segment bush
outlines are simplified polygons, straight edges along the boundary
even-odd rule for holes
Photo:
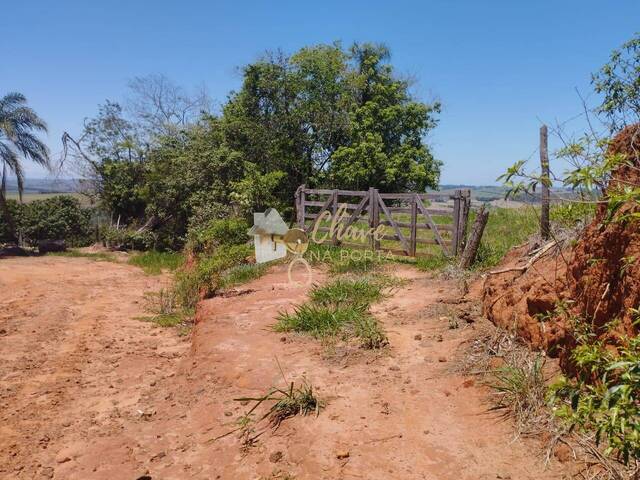
[[[202,226],[194,226],[189,230],[188,249],[194,253],[199,253],[212,254],[219,245],[239,245],[247,243],[249,238],[247,234],[249,227],[248,223],[242,218],[227,218],[223,219],[212,220]]]
[[[136,230],[127,228],[104,227],[101,232],[101,237],[108,247],[122,249],[145,250],[153,249],[156,245],[156,241],[154,233],[150,231],[138,232]]]
[[[194,308],[199,299],[212,297],[221,286],[223,273],[231,268],[243,263],[252,252],[251,246],[245,244],[240,245],[220,245],[213,256],[202,258],[194,269],[179,271],[176,276],[176,283],[175,287],[178,300],[184,308]]]
[[[616,352],[588,332],[577,335],[577,345],[571,356],[577,370],[576,379],[570,379],[563,377],[552,386],[550,400],[557,405],[556,414],[581,430],[596,432],[597,444],[606,443],[605,453],[614,455],[628,465],[630,458],[640,459],[640,405],[637,400],[640,393],[640,337],[625,338]]]
[[[42,200],[37,200],[22,206],[17,223],[24,240],[29,244],[35,246],[40,239],[65,240],[69,246],[84,246],[91,242],[90,211],[82,207],[78,199],[70,196],[61,195]]]
[[[12,232],[9,224],[6,219],[3,211],[0,211],[0,243],[7,242],[11,242],[15,240],[14,235],[18,232]],[[15,229],[19,227],[19,223],[22,216],[22,211],[25,205],[21,204],[14,200],[7,200],[7,209],[13,221]]]

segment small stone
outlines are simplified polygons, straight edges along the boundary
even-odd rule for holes
[[[287,339],[286,336],[282,336],[280,339],[281,342],[286,342]]]
[[[155,380],[151,382],[150,385],[152,387],[154,387],[156,385],[156,381]]]
[[[422,341],[422,336],[421,334],[417,334],[414,336],[414,340],[420,341],[421,339]]]
[[[465,388],[468,388],[474,386],[475,382],[474,379],[468,379],[464,381],[462,385],[464,389]]]
[[[393,365],[389,367],[389,370],[392,371],[399,371],[400,369],[400,367],[396,365]]]
[[[568,445],[564,444],[559,444],[554,450],[554,455],[560,462],[565,463],[570,461],[573,457],[572,450]]]
[[[344,459],[349,458],[350,454],[349,451],[341,451],[336,454],[336,458],[339,459]]]
[[[442,342],[443,340],[443,336],[439,334],[436,338],[437,342]]]
[[[224,415],[228,417],[232,416],[233,413],[230,411],[226,411],[225,410]]]
[[[71,461],[71,459],[70,457],[66,455],[63,455],[56,458],[56,462],[60,464],[65,463]]]
[[[438,362],[443,363],[447,362],[447,358],[442,356],[438,358]]]
[[[271,453],[269,457],[270,462],[273,463],[278,463],[283,457],[283,453],[280,451],[276,451],[272,453]]]

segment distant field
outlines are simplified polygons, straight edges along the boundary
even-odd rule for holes
[[[24,203],[29,203],[36,200],[42,200],[53,197],[57,196],[62,195],[72,196],[79,199],[82,204],[86,206],[89,205],[88,198],[78,193],[73,192],[59,193],[38,193],[28,192],[23,194],[22,199]],[[18,200],[18,192],[8,192],[7,195],[8,198]]]

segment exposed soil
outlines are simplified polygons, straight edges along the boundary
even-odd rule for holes
[[[0,261],[0,380],[2,384],[0,442],[0,478],[34,478],[151,479],[276,479],[289,474],[298,479],[528,479],[563,478],[564,465],[543,466],[536,441],[514,437],[511,424],[488,410],[487,389],[456,372],[462,344],[473,338],[478,319],[473,308],[461,307],[455,283],[434,279],[407,269],[398,272],[412,281],[374,309],[389,335],[390,347],[378,353],[351,348],[329,348],[305,336],[277,334],[270,329],[278,312],[304,300],[307,287],[288,284],[284,266],[228,295],[201,302],[191,338],[179,338],[173,329],[161,329],[135,318],[143,314],[143,292],[157,289],[163,280],[145,275],[132,266],[73,258],[12,258]],[[284,386],[279,364],[288,381],[308,380],[328,405],[318,416],[288,418],[276,432],[269,430],[245,453],[236,434],[213,440],[234,428],[236,418],[250,407],[232,399],[263,394],[272,386]]]
[[[486,316],[497,325],[514,330],[534,347],[544,349],[554,355],[558,355],[564,368],[571,371],[570,354],[575,342],[566,318],[552,314],[559,301],[565,301],[572,315],[593,325],[595,334],[613,349],[621,342],[621,335],[637,335],[636,315],[633,310],[640,306],[640,221],[624,219],[631,214],[639,215],[637,203],[629,202],[622,205],[610,216],[606,204],[601,204],[593,221],[585,230],[573,248],[566,248],[561,254],[555,252],[542,258],[525,272],[509,272],[488,276],[484,290],[484,308]],[[609,154],[624,154],[630,165],[623,165],[615,171],[607,191],[608,195],[620,188],[640,185],[640,124],[626,128],[615,137],[610,146]],[[522,247],[511,252],[503,261],[500,269],[526,264],[528,247]],[[617,318],[618,324],[613,330],[608,324]]]

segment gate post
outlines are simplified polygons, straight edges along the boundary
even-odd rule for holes
[[[299,228],[305,231],[305,200],[306,198],[305,193],[306,185],[302,184],[297,188],[295,195],[297,222]]]
[[[462,205],[463,198],[461,189],[456,189],[452,197],[454,201],[453,216],[453,225],[452,238],[451,253],[454,257],[458,255],[461,240],[461,236],[460,226],[461,224],[460,219],[463,209],[463,203]]]
[[[378,203],[379,201],[379,194],[378,189],[374,188],[372,190],[372,196],[371,201],[373,205],[373,220],[372,227],[376,230],[380,224],[379,213],[380,208]],[[374,238],[373,241],[373,250],[380,250],[380,242]]]
[[[410,238],[410,255],[415,257],[417,252],[417,193],[413,195],[411,205]]]

